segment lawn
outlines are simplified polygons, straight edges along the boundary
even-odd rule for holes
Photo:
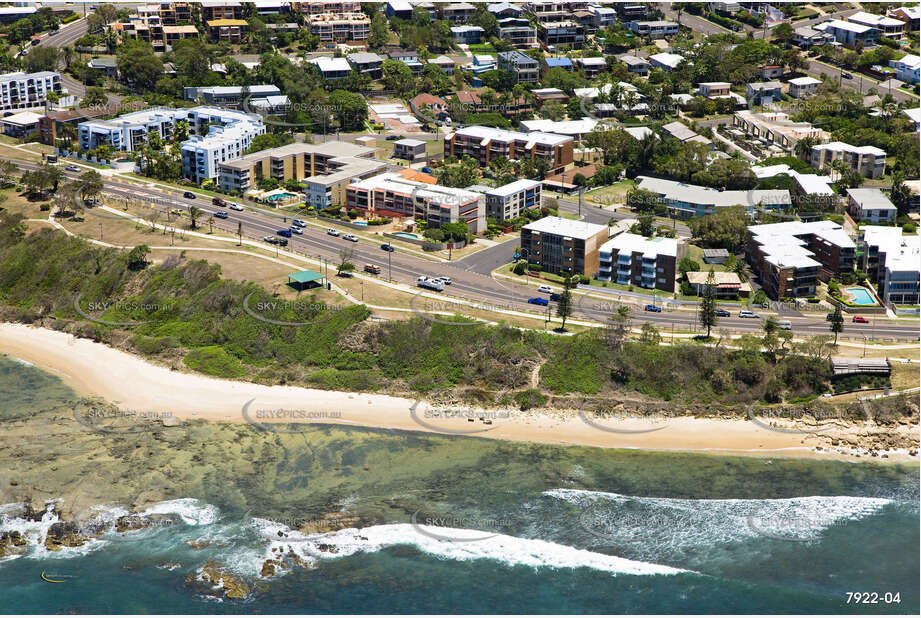
[[[625,179],[613,184],[588,191],[585,195],[589,200],[604,204],[617,203],[623,203],[628,192],[635,187],[635,181],[629,179]]]
[[[724,264],[709,264],[705,263],[703,258],[704,254],[704,250],[702,248],[692,244],[686,244],[687,251],[686,256],[699,263],[702,271],[708,271],[712,268],[716,272],[725,272],[727,270]]]

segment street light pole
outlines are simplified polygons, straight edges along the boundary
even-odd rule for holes
[[[393,249],[391,245],[391,249],[392,250],[388,251],[388,282],[392,282],[392,257]]]

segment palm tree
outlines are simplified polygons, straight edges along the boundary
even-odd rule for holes
[[[202,211],[196,206],[193,205],[189,207],[188,213],[191,223],[191,228],[194,229],[197,227],[196,223],[198,218],[202,215]]]
[[[75,51],[73,45],[68,45],[62,48],[62,57],[65,67],[65,69],[69,68],[72,61],[75,55]]]

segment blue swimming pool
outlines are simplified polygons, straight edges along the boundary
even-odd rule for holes
[[[414,234],[410,233],[402,232],[398,232],[394,233],[394,235],[399,237],[415,239],[418,239],[418,236]]]
[[[864,305],[870,306],[871,305],[876,305],[876,303],[869,291],[862,287],[845,288],[845,291],[851,295],[850,301],[855,304],[863,306]]]
[[[267,201],[276,201],[280,200],[293,198],[298,197],[294,194],[290,193],[283,193],[279,194],[273,195],[267,198],[266,197]]]

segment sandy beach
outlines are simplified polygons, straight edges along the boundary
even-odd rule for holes
[[[398,430],[456,433],[496,439],[566,445],[686,451],[773,456],[852,458],[848,454],[814,449],[825,440],[813,434],[772,431],[748,420],[679,418],[657,419],[611,419],[589,422],[578,414],[521,412],[515,410],[496,414],[491,426],[477,420],[436,418],[428,404],[418,404],[410,399],[385,395],[339,392],[287,386],[270,386],[213,378],[172,370],[119,350],[58,331],[19,324],[0,324],[0,352],[31,363],[60,377],[80,395],[102,397],[122,410],[212,421],[269,423],[271,418],[283,421],[302,420]],[[915,460],[906,454],[892,453],[889,460]]]

